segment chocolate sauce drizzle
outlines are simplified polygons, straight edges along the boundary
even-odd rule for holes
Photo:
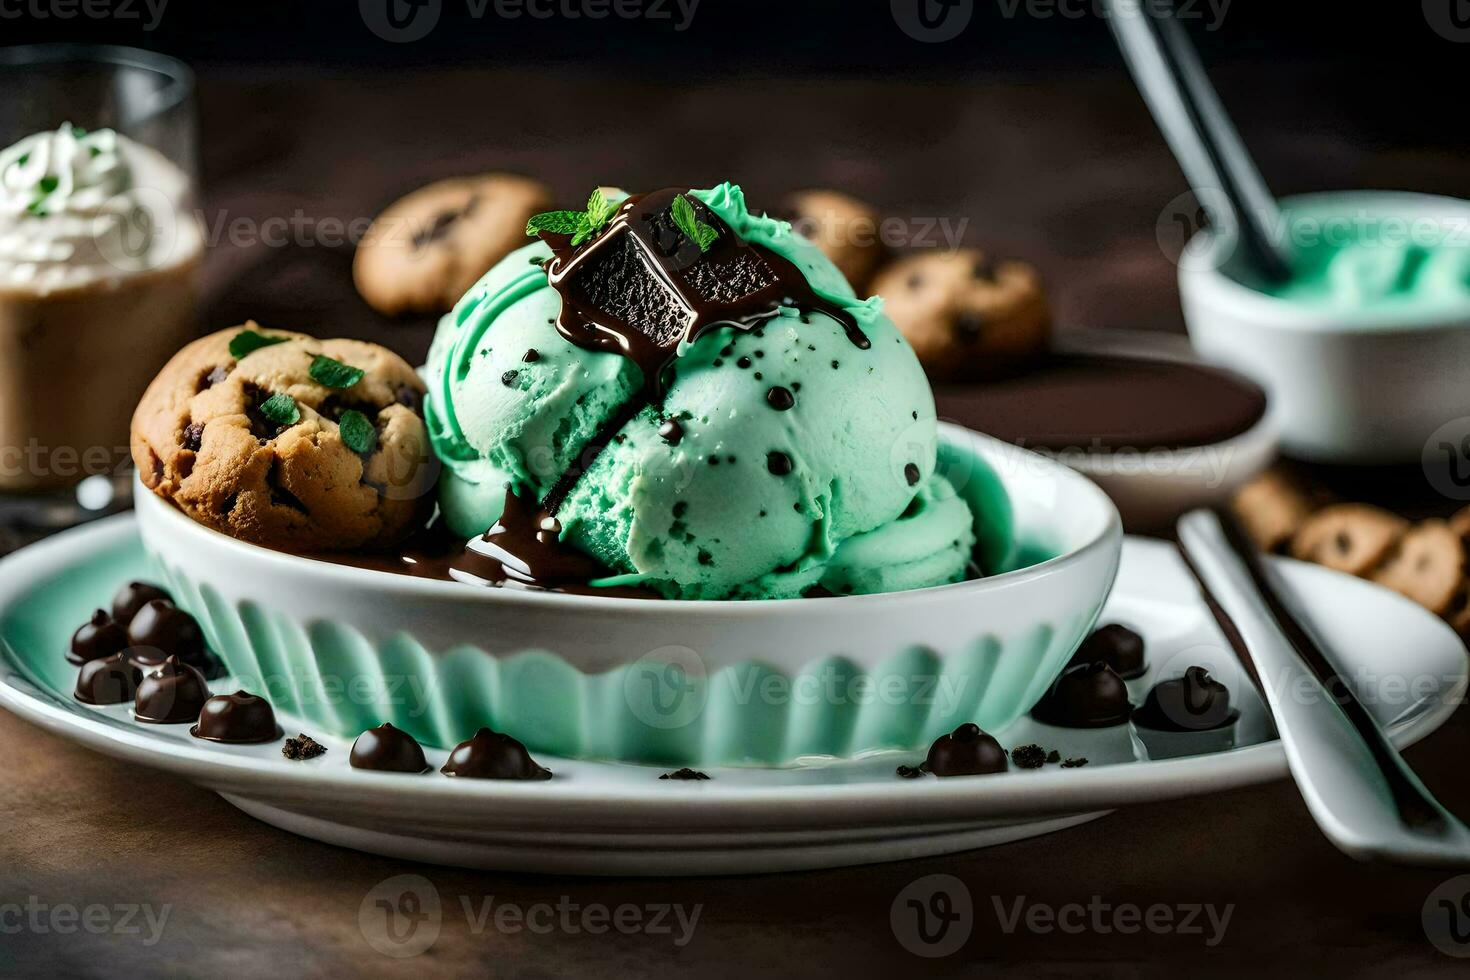
[[[850,341],[861,350],[872,346],[851,312],[817,294],[794,264],[766,247],[741,239],[716,213],[682,188],[668,188],[626,199],[600,235],[575,248],[567,236],[541,233],[555,255],[545,266],[550,284],[563,299],[556,327],[569,342],[585,348],[620,353],[639,365],[650,401],[662,394],[663,374],[682,344],[692,343],[713,326],[726,325],[750,331],[776,315],[782,306],[826,314],[842,324]],[[675,199],[684,194],[700,220],[716,229],[718,236],[705,252],[675,225],[671,213]]]

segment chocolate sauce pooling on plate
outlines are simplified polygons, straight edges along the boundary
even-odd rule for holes
[[[73,635],[66,656],[68,661],[76,667],[87,662],[113,656],[121,652],[128,647],[127,631],[104,611],[99,608],[88,622],[82,625]]]
[[[81,666],[74,694],[76,700],[85,704],[102,705],[125,703],[133,700],[141,677],[141,672],[128,659],[125,654],[120,653],[113,656],[85,663]]]
[[[352,768],[358,769],[407,773],[423,773],[430,769],[421,746],[412,736],[388,723],[363,732],[357,739],[352,747],[349,762]]]
[[[136,694],[134,716],[137,721],[154,724],[179,724],[197,721],[210,694],[205,678],[200,671],[171,655],[157,669],[143,677]]]
[[[1174,361],[1081,354],[1055,354],[1034,368],[1013,378],[979,384],[942,384],[933,386],[939,414],[1010,443],[1041,450],[1101,452],[1126,449],[1142,452],[1209,445],[1243,434],[1260,421],[1267,409],[1264,391],[1243,378],[1222,369]]]
[[[551,778],[552,773],[533,760],[522,743],[507,735],[482,727],[472,738],[461,743],[452,751],[441,772],[446,775],[464,778],[522,780],[543,780]]]
[[[1031,712],[1033,717],[1044,723],[1067,728],[1099,728],[1122,724],[1128,720],[1132,709],[1125,683],[1105,662],[1096,662],[1067,668]]]
[[[191,735],[204,740],[234,744],[257,744],[281,739],[283,733],[277,724],[271,704],[263,698],[241,690],[233,694],[214,696],[205,702],[198,716],[198,721],[191,729]]]

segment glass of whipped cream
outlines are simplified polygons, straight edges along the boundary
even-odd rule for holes
[[[42,45],[0,49],[0,237],[0,553],[31,531],[39,533],[126,505],[129,430],[132,409],[155,373],[175,351],[196,335],[198,273],[204,245],[196,204],[196,117],[192,71],[174,59],[135,49],[73,45]]]

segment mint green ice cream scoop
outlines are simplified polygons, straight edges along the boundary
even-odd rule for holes
[[[758,323],[714,323],[681,340],[661,371],[625,350],[595,348],[606,336],[574,344],[557,325],[564,307],[551,246],[539,241],[509,255],[481,279],[441,323],[427,363],[429,432],[445,467],[440,504],[450,529],[465,539],[486,533],[502,514],[507,486],[521,498],[556,496],[555,533],[562,543],[594,557],[610,572],[595,585],[642,586],[670,598],[782,598],[822,589],[839,594],[891,591],[954,582],[966,577],[975,539],[972,513],[936,470],[935,406],[923,369],[877,299],[858,300],[833,263],[786,223],[749,212],[738,186],[689,191],[679,232],[650,232],[645,243],[669,242],[666,261],[675,274],[709,292],[735,292],[763,274],[733,261],[709,271],[687,239],[728,237],[721,255],[744,259],[760,250],[797,270],[814,303],[776,303]],[[651,286],[614,269],[581,289],[602,306],[615,307],[631,296],[649,309],[666,300]]]

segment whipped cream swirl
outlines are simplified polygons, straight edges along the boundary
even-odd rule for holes
[[[35,134],[0,152],[0,283],[46,290],[122,276],[156,266],[169,257],[158,253],[161,236],[177,241],[178,210],[187,182],[182,173],[163,157],[106,129],[90,132],[65,123],[56,130]],[[140,168],[149,179],[140,183]]]

